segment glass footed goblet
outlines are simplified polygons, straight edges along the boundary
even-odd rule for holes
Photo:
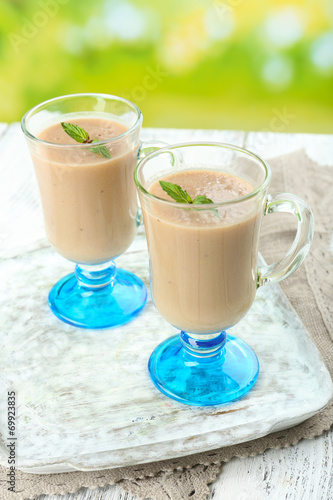
[[[117,269],[113,259],[125,252],[134,240],[139,220],[137,196],[133,176],[139,150],[142,115],[137,106],[122,98],[101,94],[79,94],[55,98],[38,105],[26,113],[22,120],[22,128],[27,140],[35,171],[42,203],[45,229],[50,243],[59,254],[76,264],[75,272],[59,280],[49,292],[49,305],[54,314],[63,321],[82,328],[108,328],[123,324],[134,318],[143,307],[147,298],[146,287],[138,277],[126,270]],[[80,142],[66,133],[61,126],[63,122],[80,127],[89,134]]]
[[[182,403],[200,406],[224,404],[241,398],[253,387],[260,371],[258,358],[250,346],[240,338],[226,334],[227,330],[238,323],[251,307],[258,287],[271,283],[277,283],[294,272],[305,258],[313,237],[313,219],[311,210],[303,200],[291,194],[268,195],[271,172],[267,163],[255,154],[236,146],[219,143],[187,143],[164,147],[141,160],[135,171],[135,179],[139,194],[146,231],[150,263],[150,285],[152,298],[158,311],[172,325],[181,330],[180,334],[166,340],[156,347],[149,360],[148,366],[151,380],[162,393]],[[285,212],[297,215],[298,229],[294,243],[283,259],[269,266],[257,267],[259,236],[262,217],[273,212]],[[162,188],[160,180],[178,185],[173,191],[181,202],[173,199]],[[193,202],[198,195],[201,200],[203,195],[220,201],[202,204]],[[187,199],[182,193],[179,186],[187,191]]]
[[[153,352],[149,360],[148,367],[151,378],[156,387],[167,396],[186,404],[201,406],[206,406],[226,403],[239,399],[251,389],[257,379],[259,371],[259,361],[251,347],[239,338],[229,335],[224,331],[212,338],[199,340],[198,336],[192,336],[183,331],[178,335],[174,336],[159,345]]]

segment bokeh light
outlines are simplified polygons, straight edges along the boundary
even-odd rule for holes
[[[27,109],[43,100],[60,95],[79,92],[103,92],[122,96],[134,101],[143,110],[145,126],[255,130],[268,130],[275,110],[287,109],[294,118],[285,124],[284,131],[333,132],[333,5],[331,0],[323,0],[304,2],[300,0],[273,0],[266,2],[258,0],[173,0],[162,2],[150,0],[38,0],[0,0],[0,121],[20,120]]]

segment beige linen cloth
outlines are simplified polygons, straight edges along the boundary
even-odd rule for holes
[[[262,453],[269,448],[282,448],[298,443],[302,438],[311,439],[329,429],[333,423],[333,402],[331,401],[324,410],[296,427],[275,433],[250,442],[177,459],[136,466],[92,472],[78,472],[47,475],[35,475],[18,472],[16,479],[16,493],[7,492],[6,468],[0,468],[0,499],[5,500],[16,500],[35,499],[42,494],[63,494],[76,491],[81,487],[94,488],[115,484],[140,498],[152,498],[156,500],[182,500],[186,498],[193,500],[205,500],[209,494],[209,484],[215,480],[219,473],[222,465],[233,457],[246,457]],[[333,309],[332,305],[333,287],[333,250],[330,243],[333,232],[333,215],[332,211],[333,189],[333,168],[320,166],[309,159],[303,151],[273,159],[269,162],[273,173],[270,192],[291,192],[305,199],[313,209],[315,218],[315,238],[309,255],[297,273],[282,283],[282,287],[288,298],[313,338],[332,376],[333,376]],[[265,218],[261,236],[261,252],[269,264],[281,257],[295,236],[295,222],[291,216],[272,215]]]

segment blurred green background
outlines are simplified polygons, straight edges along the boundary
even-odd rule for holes
[[[167,0],[0,0],[0,121],[19,121],[25,111],[43,100],[63,94],[85,92],[102,92],[123,96],[135,102],[144,114],[144,126],[313,132],[333,133],[333,0],[266,1],[262,0]]]

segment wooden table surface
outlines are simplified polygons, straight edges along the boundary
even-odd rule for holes
[[[261,455],[244,459],[233,459],[222,467],[219,477],[211,487],[210,500],[333,500],[333,432],[329,431],[314,440],[303,440],[298,445],[280,450],[270,450]],[[255,152],[267,159],[304,148],[308,156],[320,164],[333,166],[333,135],[293,134],[269,132],[211,131],[211,140],[218,140],[239,145]],[[60,495],[40,495],[37,500],[136,500],[133,496],[123,492],[118,486],[110,486],[94,490],[82,489],[74,494]],[[169,143],[200,140],[208,140],[209,131],[162,129],[144,129],[142,135],[143,140],[153,139],[165,141]],[[6,140],[7,124],[0,124],[1,141]],[[277,114],[272,110],[272,125],[278,123],[274,118]],[[274,130],[283,130],[283,121],[280,120],[279,128]]]

